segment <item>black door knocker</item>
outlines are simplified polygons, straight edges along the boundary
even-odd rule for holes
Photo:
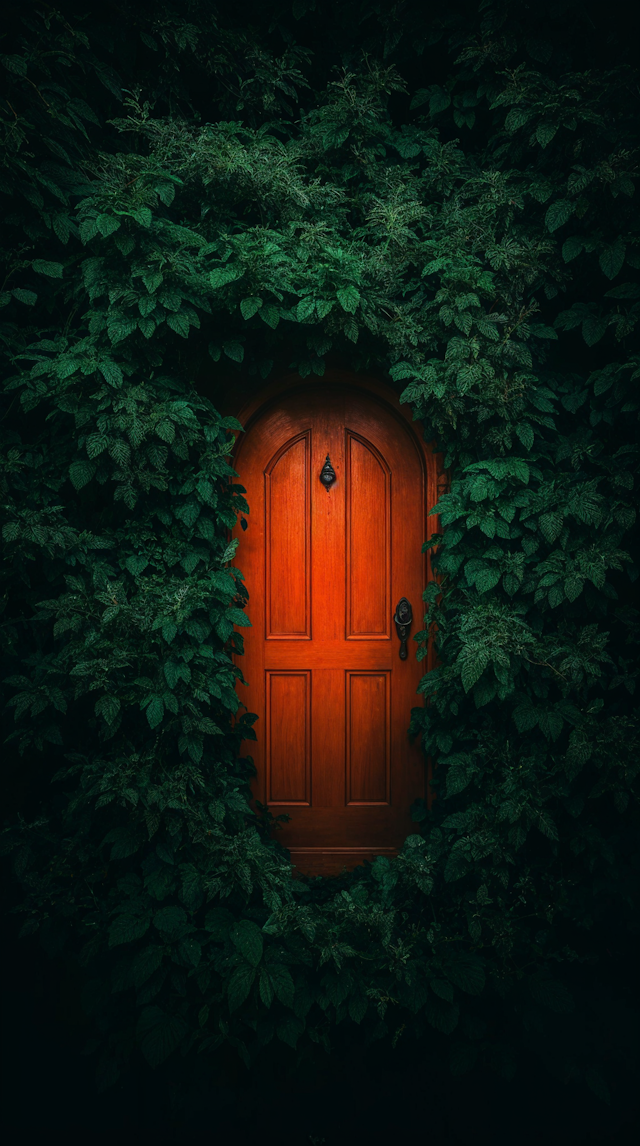
[[[394,618],[398,637],[401,643],[399,655],[402,660],[406,660],[408,655],[407,648],[407,641],[412,622],[412,607],[406,597],[402,597],[397,606]]]
[[[329,455],[327,455],[320,474],[320,480],[327,490],[333,483],[336,479],[336,474],[331,464]]]

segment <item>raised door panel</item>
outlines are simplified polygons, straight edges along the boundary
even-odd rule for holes
[[[391,606],[390,592],[391,570],[390,534],[391,530],[391,475],[384,457],[369,441],[347,430],[346,435],[346,566],[347,609],[346,634],[348,639],[390,638]]]
[[[265,472],[265,499],[266,639],[293,638],[310,639],[310,558],[311,554],[310,477],[310,432],[307,431],[284,445],[270,462]]]
[[[268,803],[289,804],[310,804],[311,787],[311,672],[275,672],[267,671],[265,684],[266,700],[266,764]]]
[[[346,805],[390,804],[390,766],[391,762],[390,727],[391,672],[360,672],[346,671]]]

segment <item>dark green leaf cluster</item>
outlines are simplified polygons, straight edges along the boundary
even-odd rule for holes
[[[603,1032],[588,1014],[592,972],[625,945],[637,906],[638,728],[633,706],[637,615],[633,607],[640,251],[634,195],[638,158],[637,74],[624,62],[593,63],[575,3],[539,16],[523,5],[488,1],[434,17],[425,6],[341,5],[328,27],[324,3],[283,5],[271,23],[255,5],[241,21],[230,5],[140,3],[108,25],[44,8],[12,16],[2,59],[3,377],[4,651],[8,753],[39,793],[18,803],[3,840],[23,889],[24,934],[38,933],[48,951],[72,950],[85,970],[84,1006],[94,1018],[101,1086],[111,1084],[136,1044],[153,1067],[174,1053],[232,1047],[248,1066],[274,1038],[299,1052],[310,1041],[329,1050],[335,1023],[354,1024],[365,1041],[409,1035],[445,1039],[456,1074],[482,1061],[509,1078],[523,1044],[533,1045],[562,1078],[583,1079],[602,1097],[618,1065],[602,1063]],[[425,675],[411,721],[434,768],[434,805],[414,805],[415,831],[393,863],[384,858],[335,881],[294,880],[267,813],[249,805],[252,764],[238,754],[255,718],[242,707],[242,626],[250,624],[251,602],[228,533],[249,507],[230,460],[239,422],[220,413],[280,370],[319,377],[335,365],[388,377],[445,457],[451,480],[438,505],[439,529],[426,541],[438,579],[425,588],[426,625],[416,638],[419,658],[435,641],[439,666]]]

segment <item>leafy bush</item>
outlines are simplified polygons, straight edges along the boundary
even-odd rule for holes
[[[509,1078],[523,1046],[534,1047],[562,1079],[583,1079],[603,1098],[631,1051],[594,1002],[614,979],[631,1016],[635,1005],[624,970],[637,929],[638,729],[632,705],[637,618],[631,594],[638,377],[639,235],[633,196],[637,164],[637,74],[624,61],[591,57],[600,46],[583,4],[536,10],[490,0],[436,18],[421,6],[341,6],[328,23],[321,1],[283,6],[270,23],[257,4],[242,12],[195,1],[108,10],[103,22],[76,5],[13,14],[5,39],[3,355],[4,648],[16,814],[3,835],[22,889],[23,934],[37,932],[48,951],[69,950],[85,970],[84,1005],[94,1021],[100,1085],[112,1083],[137,1046],[153,1067],[173,1053],[232,1046],[248,1066],[274,1037],[302,1053],[310,1040],[329,1049],[335,1023],[359,1024],[363,1039],[444,1038],[456,1073],[484,1061]],[[239,423],[217,412],[232,391],[247,393],[280,370],[322,377],[327,363],[389,377],[445,455],[453,480],[438,506],[445,534],[429,539],[439,578],[425,590],[426,618],[417,651],[437,642],[439,667],[425,676],[411,722],[435,764],[434,807],[414,806],[415,831],[394,863],[382,858],[337,880],[293,880],[268,818],[249,808],[251,765],[238,750],[255,733],[235,691],[248,596],[227,532],[248,507],[229,460]]]

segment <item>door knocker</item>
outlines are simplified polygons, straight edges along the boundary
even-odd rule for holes
[[[320,474],[320,480],[327,490],[333,483],[336,479],[336,474],[331,464],[329,455],[327,455]]]

